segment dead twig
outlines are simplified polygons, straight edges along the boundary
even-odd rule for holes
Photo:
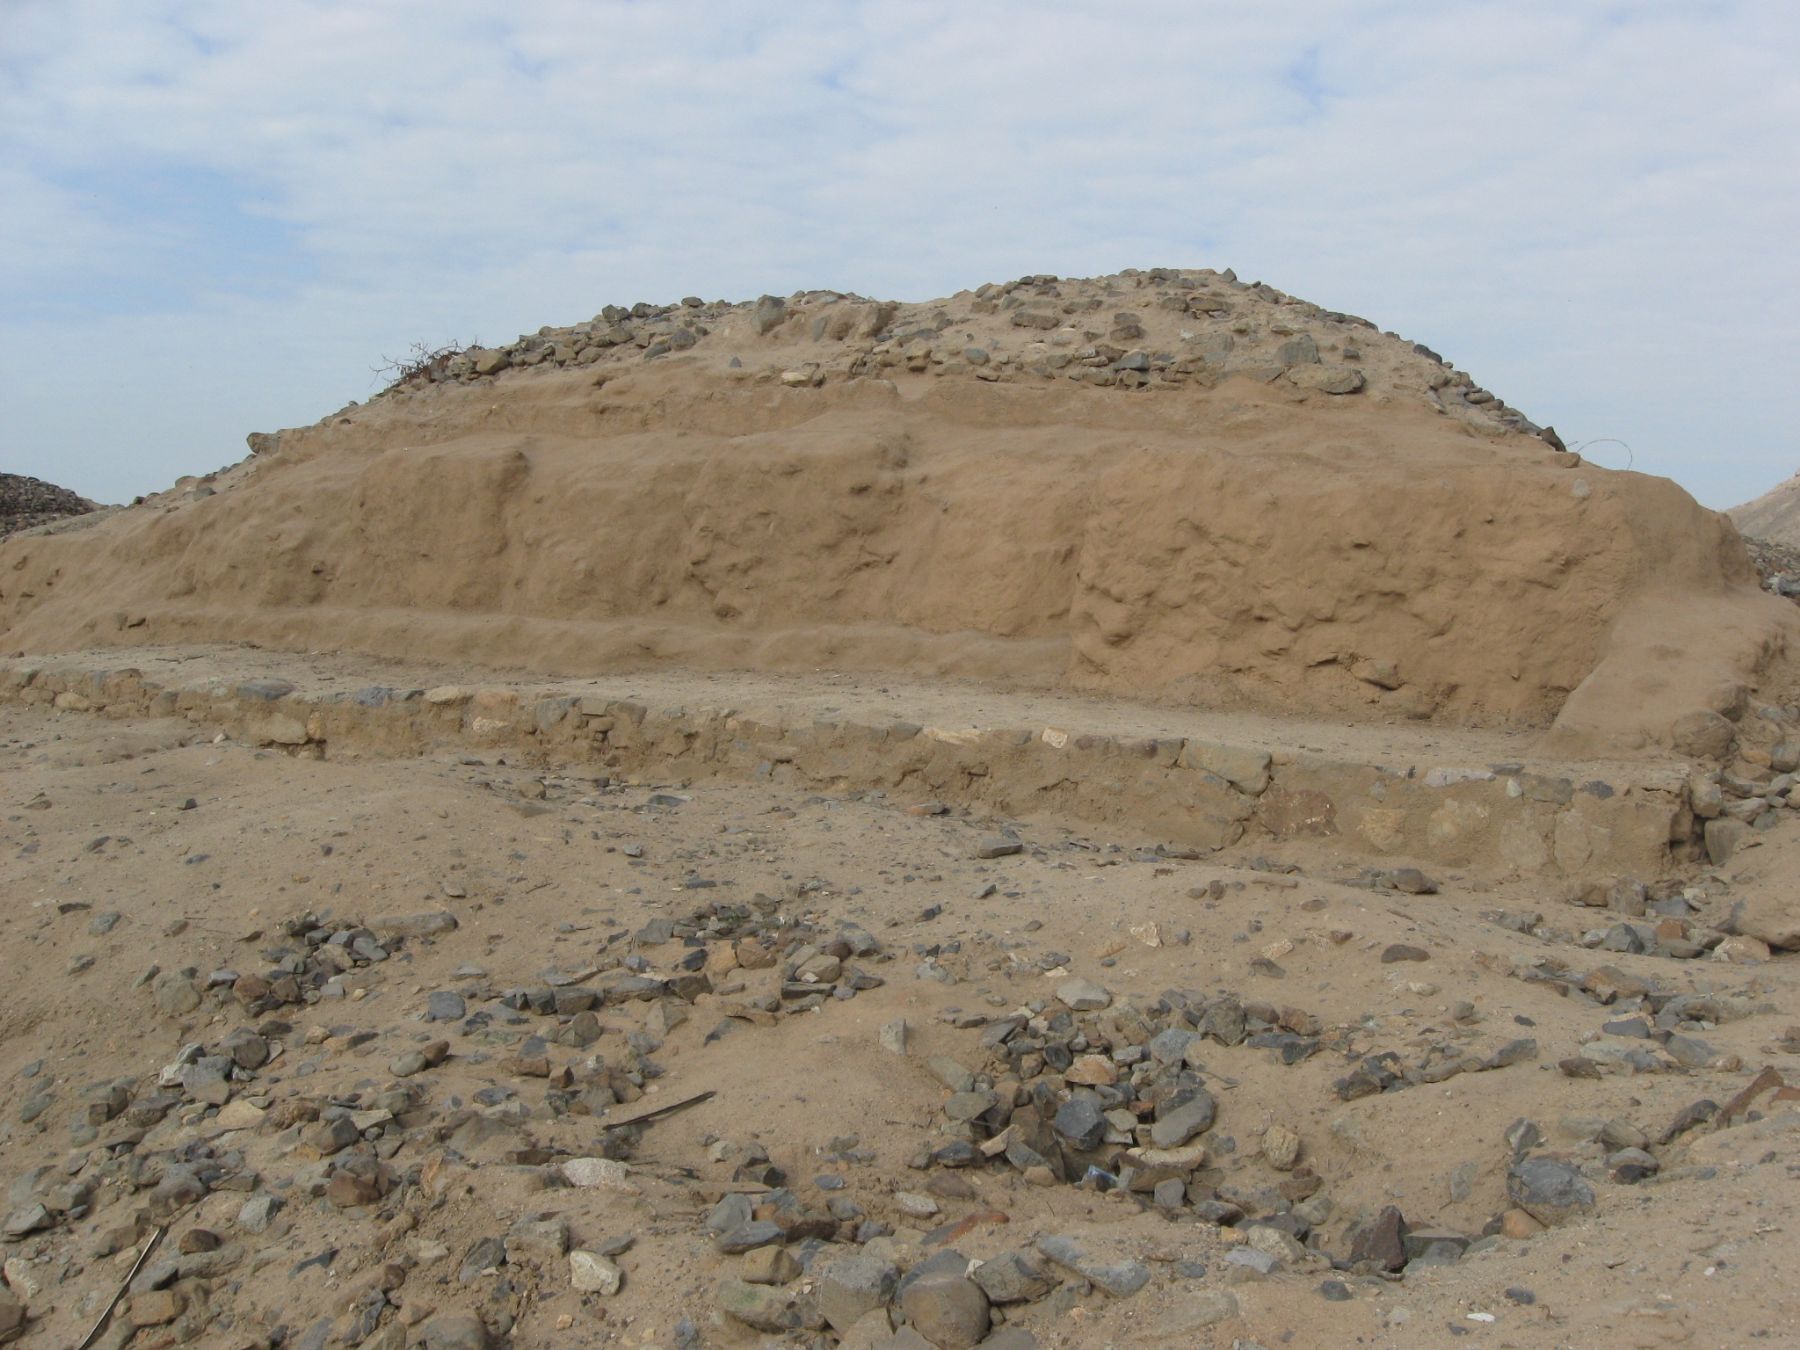
[[[167,1231],[165,1226],[156,1228],[122,1282],[88,1333],[77,1346],[75,1350],[88,1350],[98,1338],[121,1300]]]
[[[603,1122],[606,1130],[621,1129],[651,1123],[713,1098],[717,1092],[708,1090],[678,1101],[651,1109],[621,1120],[607,1120]]]

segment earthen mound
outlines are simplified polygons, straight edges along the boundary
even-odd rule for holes
[[[95,511],[96,504],[69,490],[28,476],[0,472],[0,537],[47,523]]]
[[[1155,270],[1080,281],[1034,277],[906,306],[824,291],[741,304],[608,307],[590,321],[422,363],[385,394],[301,429],[251,437],[252,457],[232,470],[147,501],[76,537],[13,539],[0,553],[0,629],[10,650],[70,649],[108,642],[242,640],[576,672],[674,663],[712,668],[893,670],[1313,714],[1552,728],[1566,745],[1622,750],[1666,744],[1674,722],[1701,709],[1731,714],[1783,656],[1797,616],[1761,590],[1736,530],[1667,480],[1594,467],[1434,353],[1363,321],[1221,273]]]

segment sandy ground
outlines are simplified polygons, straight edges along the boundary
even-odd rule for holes
[[[870,1236],[904,1266],[946,1246],[981,1261],[1057,1233],[1150,1270],[1143,1291],[1115,1299],[1075,1276],[1038,1301],[1008,1305],[1005,1323],[1053,1346],[1393,1345],[1604,1346],[1784,1344],[1800,1336],[1788,1235],[1797,1220],[1800,1111],[1764,1093],[1733,1124],[1654,1142],[1697,1099],[1727,1104],[1766,1063],[1800,1083],[1793,959],[1748,965],[1603,954],[1568,941],[1597,921],[1530,886],[1459,887],[1413,896],[1133,852],[1134,843],[1022,826],[1017,856],[974,856],[1007,823],[913,814],[877,799],[800,796],[775,789],[560,778],[466,756],[384,763],[310,762],[211,738],[185,721],[115,722],[7,708],[1,721],[0,1156],[9,1218],[61,1187],[96,1182],[90,1196],[35,1232],[4,1239],[7,1285],[29,1311],[28,1343],[75,1345],[167,1214],[159,1259],[187,1251],[174,1314],[146,1290],[122,1307],[104,1345],[149,1318],[131,1345],[412,1344],[468,1311],[513,1346],[741,1344],[766,1338],[719,1313],[718,1287],[752,1258],[721,1254],[703,1224],[724,1191],[760,1172],[759,1147],[808,1211],[847,1197],[861,1214],[824,1242],[791,1241],[801,1295],[847,1237]],[[1267,1048],[1206,1043],[1202,1072],[1219,1105],[1200,1179],[1223,1195],[1281,1204],[1259,1142],[1272,1124],[1292,1129],[1329,1205],[1315,1245],[1343,1259],[1359,1224],[1390,1203],[1413,1225],[1473,1237],[1507,1210],[1508,1128],[1523,1118],[1594,1177],[1595,1213],[1395,1280],[1341,1269],[1303,1252],[1264,1277],[1227,1259],[1244,1234],[1116,1192],[1032,1183],[1003,1161],[965,1169],[910,1166],[944,1143],[946,1089],[927,1064],[943,1055],[981,1073],[983,1022],[1046,1006],[1069,977],[1100,982],[1120,1005],[1177,989],[1297,1009],[1317,1019],[1319,1052],[1289,1067]],[[781,966],[732,970],[729,940],[704,944],[711,986],[673,1016],[663,999],[602,1006],[595,1042],[538,1051],[573,1087],[522,1070],[523,1040],[569,1022],[506,1007],[502,995],[633,958],[663,975],[689,950],[641,930],[720,905],[741,906],[776,939],[861,925],[879,948],[848,963],[882,983],[802,1012],[781,1012]],[[310,913],[323,928],[444,910],[455,931],[391,942],[387,960],[355,970],[348,995],[252,1015],[224,988],[173,1016],[151,972],[265,971],[283,920]],[[1711,1050],[1704,1068],[1664,1067],[1571,1079],[1557,1066],[1630,1012],[1527,974],[1549,960],[1583,972],[1608,964],[1675,990],[1713,992],[1732,1020],[1683,1028]],[[133,1141],[92,1105],[116,1082],[141,1105],[186,1044],[214,1046],[252,1026],[280,1053],[232,1083],[225,1108],[185,1096]],[[1488,1053],[1521,1036],[1536,1040],[1537,1058],[1343,1102],[1332,1087],[1369,1051]],[[561,1161],[608,1152],[606,1123],[703,1092],[716,1095],[639,1131],[620,1191],[562,1185]],[[623,1286],[612,1296],[571,1290],[569,1263],[518,1236],[535,1215],[565,1220],[573,1247],[615,1254]],[[1609,1119],[1648,1134],[1661,1177],[1622,1185],[1589,1138]],[[1752,853],[1745,880],[1697,878],[1712,906],[1734,886],[1789,886],[1797,842],[1777,832]],[[381,1110],[402,1107],[333,1162],[316,1146],[319,1109]],[[387,1169],[365,1204],[309,1193],[358,1151]],[[173,1161],[210,1162],[210,1194],[161,1198]],[[567,1098],[598,1080],[634,1097],[642,1096],[585,1116]],[[459,1279],[472,1245],[511,1234],[513,1255]],[[441,1038],[449,1058],[401,1078],[399,1057]],[[461,994],[464,1018],[426,1023],[432,992]],[[260,1233],[240,1213],[258,1194],[284,1201]],[[1488,915],[1536,910],[1543,936],[1511,931]],[[906,1054],[883,1048],[882,1029],[904,1018]],[[1414,946],[1428,959],[1384,963],[1391,944]],[[210,1274],[197,1228],[224,1242]]]

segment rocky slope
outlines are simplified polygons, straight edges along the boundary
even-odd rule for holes
[[[1595,468],[1434,354],[1350,316],[1221,273],[1154,270],[1086,280],[1032,277],[909,306],[820,291],[744,304],[607,307],[591,321],[425,362],[383,396],[302,429],[252,437],[249,462],[67,538],[18,540],[0,549],[0,633],[9,650],[43,650],[121,641],[233,640],[506,664],[559,673],[636,666],[893,671],[1332,716],[1552,728],[1567,746],[1633,750],[1661,746],[1685,714],[1741,709],[1748,687],[1782,680],[1795,615],[1761,593],[1737,534],[1667,481]]]
[[[0,539],[21,530],[96,510],[96,504],[68,490],[32,477],[0,472]]]

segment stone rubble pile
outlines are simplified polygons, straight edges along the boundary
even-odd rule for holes
[[[1370,386],[1364,353],[1379,346],[1406,369],[1405,388],[1472,425],[1539,437],[1558,451],[1566,449],[1554,429],[1540,427],[1427,348],[1381,331],[1365,318],[1321,308],[1260,283],[1244,283],[1231,271],[1152,268],[1092,279],[1031,275],[1007,283],[990,283],[937,304],[905,305],[824,290],[737,304],[687,297],[676,304],[607,305],[588,322],[546,327],[501,347],[472,347],[422,367],[386,392],[435,383],[467,383],[520,371],[599,367],[601,382],[624,361],[653,361],[721,341],[730,344],[734,369],[762,342],[777,343],[780,352],[827,344],[821,356],[770,369],[758,376],[792,388],[905,373],[968,378],[989,383],[1064,381],[1124,390],[1210,385],[1233,374],[1335,396],[1358,394]],[[252,435],[253,451],[272,448],[272,437]],[[963,335],[972,324],[986,335]]]
[[[0,538],[21,530],[94,511],[96,504],[69,490],[32,477],[0,472]]]

